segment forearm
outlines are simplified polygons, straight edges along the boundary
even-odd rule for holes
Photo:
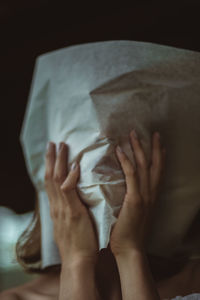
[[[116,261],[118,266],[121,284],[122,296],[123,300],[160,300],[160,297],[156,288],[156,285],[152,276],[147,257],[145,253],[141,252],[131,251],[128,255],[120,256],[116,257]]]
[[[89,263],[83,262],[82,262],[78,264],[73,266],[74,267],[69,267],[69,265],[64,265],[63,263],[60,276],[60,279],[59,300],[101,300],[98,291],[96,287],[95,268],[95,266]]]

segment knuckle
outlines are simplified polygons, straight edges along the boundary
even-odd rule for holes
[[[137,211],[138,215],[141,211],[142,213],[145,209],[145,206],[143,201],[142,198],[134,198],[134,202],[133,200],[126,204],[128,204],[128,209],[129,207],[132,211],[132,209],[136,211]]]
[[[59,213],[59,209],[55,207],[52,209],[52,214],[53,218],[58,218]]]
[[[69,213],[69,217],[70,219],[75,221],[80,219],[83,214],[84,213],[80,210],[79,210],[75,209],[77,210],[71,209]]]
[[[61,220],[62,218],[63,220],[66,219],[66,210],[64,209],[62,209],[60,213]]]
[[[45,156],[47,159],[51,157],[51,152],[46,152]]]
[[[136,171],[133,166],[129,164],[126,169],[126,175],[132,177],[130,176],[134,176],[136,172]]]
[[[47,183],[51,178],[51,173],[47,172],[49,173],[46,172],[44,178],[44,179]]]
[[[134,199],[134,207],[137,208],[143,208],[144,204],[143,202],[143,198],[141,197],[137,197],[135,198]]]
[[[162,164],[162,160],[160,156],[157,156],[154,162],[155,169],[156,168],[160,168],[160,167]]]
[[[73,190],[75,188],[73,186],[69,184],[64,184],[66,185],[61,185],[60,188],[61,191],[65,192],[65,193]]]
[[[143,205],[143,198],[139,195],[134,195],[126,193],[125,197],[125,201],[126,203],[131,205],[131,206],[135,205],[133,206],[137,206],[139,207]],[[133,200],[134,197],[134,202]]]
[[[45,180],[44,183],[44,187],[46,190],[47,192],[50,187],[51,189],[52,184],[52,181],[50,180]]]
[[[120,158],[120,160],[122,163],[126,163],[128,161],[128,157],[127,159],[126,155],[122,155]]]
[[[63,182],[63,176],[57,173],[56,172],[53,176],[53,178],[54,182],[59,183]]]
[[[147,170],[148,168],[148,164],[145,158],[143,156],[138,163],[140,167],[141,168]]]

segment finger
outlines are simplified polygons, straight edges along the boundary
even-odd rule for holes
[[[130,134],[132,148],[133,148],[135,158],[137,167],[137,171],[139,176],[139,180],[140,192],[145,202],[149,200],[149,169],[145,155],[141,144],[139,138],[133,133],[136,132],[132,130]]]
[[[153,144],[152,159],[152,163],[150,169],[150,186],[151,192],[153,196],[153,199],[155,199],[155,197],[159,189],[159,185],[161,180],[161,177],[163,173],[164,168],[165,156],[165,151],[162,150],[160,139],[156,136],[158,135],[154,134],[153,139]]]
[[[59,207],[56,202],[57,196],[57,192],[53,181],[54,167],[56,159],[55,151],[56,147],[56,146],[53,142],[49,142],[49,147],[46,152],[45,159],[45,187],[48,197],[49,204],[50,208],[50,215],[52,219],[58,214],[58,211]]]
[[[54,207],[54,210],[59,210],[61,213],[63,209],[63,201],[65,201],[65,199],[61,191],[60,186],[62,185],[66,178],[68,173],[67,170],[67,163],[68,159],[67,154],[67,146],[64,142],[60,142],[55,163],[54,170],[53,180],[53,184],[55,188],[56,194],[55,200],[56,204],[56,207]]]
[[[162,182],[165,169],[166,154],[166,149],[164,147],[161,149],[162,153],[162,165],[160,178],[160,182]]]
[[[80,172],[80,168],[78,162],[73,162],[75,163],[72,163],[70,171],[67,177],[60,187],[63,191],[66,191],[71,190],[76,188],[78,177],[79,179]]]
[[[50,180],[48,179],[52,178],[54,170],[54,166],[56,158],[55,151],[55,144],[53,142],[49,142],[49,146],[46,152],[45,159],[45,180]]]
[[[76,187],[77,189],[77,184],[80,173],[80,167],[78,163],[76,161],[75,163],[71,165],[71,169],[66,179],[60,187],[61,192],[64,197],[64,199],[68,206],[75,210],[76,208],[76,210],[81,208],[83,204],[77,192]]]
[[[68,152],[67,145],[63,142],[62,141],[59,145],[58,153],[57,156],[54,169],[54,177],[55,181],[59,183],[61,185],[64,181],[66,178],[68,173],[67,166],[68,156],[67,158]]]
[[[45,186],[48,196],[50,202],[52,202],[52,198],[53,200],[55,196],[55,189],[53,184],[53,180],[54,166],[56,158],[55,151],[55,145],[53,142],[49,142],[49,147],[46,152],[45,159],[45,177],[44,175],[45,182]]]
[[[119,160],[123,171],[125,175],[126,185],[126,190],[127,188],[126,195],[128,196],[127,198],[129,199],[129,195],[131,200],[135,201],[139,200],[140,196],[139,191],[136,170],[124,152],[121,152],[117,150],[120,148],[116,147],[116,150],[117,156]]]

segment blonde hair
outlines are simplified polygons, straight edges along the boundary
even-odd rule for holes
[[[42,269],[41,266],[41,228],[39,210],[39,204],[38,195],[36,191],[35,202],[35,206],[32,218],[31,219],[29,224],[19,237],[16,244],[15,250],[16,254],[16,258],[18,262],[22,267],[26,273],[46,273],[51,271],[52,272],[60,270],[61,266],[62,265],[57,265],[49,267]]]

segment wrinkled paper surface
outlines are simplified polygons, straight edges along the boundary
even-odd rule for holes
[[[44,186],[46,143],[51,141],[57,144],[62,140],[69,146],[68,161],[68,169],[76,159],[80,165],[80,177],[77,188],[82,201],[88,205],[98,234],[99,250],[108,246],[111,229],[117,220],[126,190],[125,177],[115,153],[115,148],[118,143],[134,165],[135,161],[128,134],[134,127],[140,138],[148,163],[151,161],[151,139],[154,132],[158,130],[161,135],[161,141],[167,152],[164,177],[157,203],[147,246],[147,253],[167,257],[180,253],[197,254],[200,258],[200,223],[196,221],[200,210],[200,53],[193,51],[145,42],[117,40],[90,43],[72,46],[40,55],[36,60],[32,83],[20,137],[28,173],[38,193],[40,209],[42,246],[42,268],[61,262],[58,250],[53,238],[53,225],[50,215],[48,198]],[[190,231],[195,221],[195,233],[189,237]]]

